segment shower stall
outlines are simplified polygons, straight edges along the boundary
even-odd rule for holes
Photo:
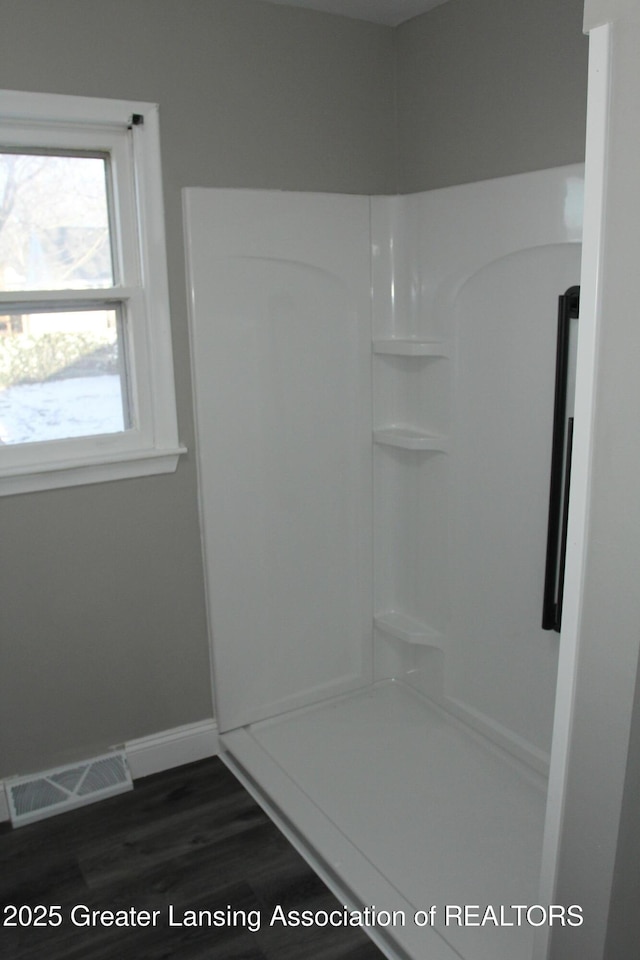
[[[637,870],[637,837],[632,825],[637,704],[640,445],[637,426],[640,331],[633,309],[640,245],[640,141],[638,124],[640,16],[633,0],[588,0],[584,13],[591,44],[583,227],[583,168],[572,166],[401,197],[365,197],[199,189],[185,191],[193,381],[198,438],[199,486],[217,719],[223,758],[350,909],[368,908],[366,929],[387,956],[404,960],[593,960],[634,954],[639,923],[619,880]],[[558,389],[562,367],[573,381],[573,361],[556,363],[558,297],[568,298],[569,329],[576,318],[580,283],[580,334],[575,365],[575,430],[571,441],[572,400]]]
[[[558,297],[580,282],[583,168],[572,166],[406,196],[367,197],[242,190],[192,189],[185,194],[201,512],[212,642],[216,711],[224,758],[347,905],[375,907],[382,914],[367,930],[389,957],[436,960],[530,960],[536,927],[551,920],[538,895],[558,660],[558,634],[541,628],[553,435]]]

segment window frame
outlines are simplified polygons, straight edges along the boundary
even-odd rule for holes
[[[89,306],[121,309],[126,318],[123,323],[131,426],[122,432],[67,439],[0,445],[0,495],[19,493],[173,472],[185,448],[178,441],[166,254],[158,105],[152,103],[0,90],[0,147],[85,150],[109,154],[112,180],[112,225],[114,232],[114,285],[104,289],[0,292],[0,312],[28,312],[28,308],[45,312]]]

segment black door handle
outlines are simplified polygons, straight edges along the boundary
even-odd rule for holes
[[[559,299],[553,430],[546,559],[542,623],[542,629],[560,631],[561,625],[570,483],[573,428],[573,417],[567,418],[567,394],[570,347],[570,321],[579,317],[580,287],[575,286],[568,289]]]

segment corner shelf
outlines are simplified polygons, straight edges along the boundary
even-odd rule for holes
[[[426,357],[448,357],[448,347],[446,342],[441,340],[429,340],[387,338],[373,340],[373,350],[375,354]]]
[[[394,637],[410,644],[442,648],[443,642],[443,634],[421,622],[394,610],[389,610],[374,616],[374,624],[376,628]]]
[[[446,437],[431,435],[417,429],[403,426],[393,426],[374,430],[373,437],[375,443],[385,445],[397,447],[409,450],[446,452],[448,446]]]

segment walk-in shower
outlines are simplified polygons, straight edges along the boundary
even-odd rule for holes
[[[201,511],[218,724],[226,760],[339,893],[344,903],[398,911],[395,923],[368,930],[389,956],[451,960],[530,960],[535,927],[550,918],[513,909],[539,905],[539,879],[558,657],[558,634],[541,628],[553,435],[558,296],[579,283],[583,171],[572,166],[401,197],[368,197],[196,188],[185,193]],[[474,922],[475,909],[498,911],[483,923]]]

